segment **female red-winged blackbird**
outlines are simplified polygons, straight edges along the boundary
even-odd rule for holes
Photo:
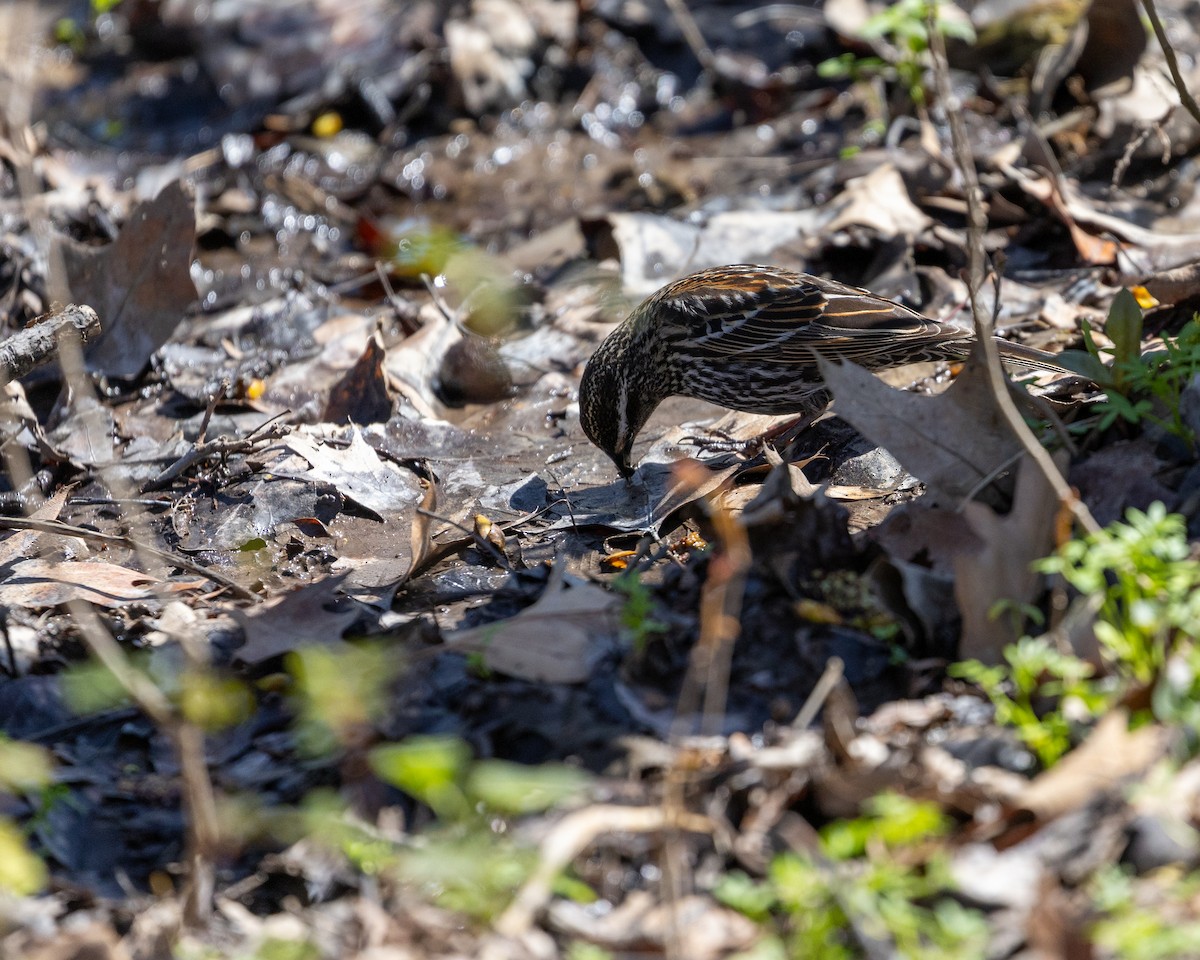
[[[815,355],[852,361],[872,370],[931,360],[962,360],[968,356],[974,337],[972,329],[955,323],[935,321],[894,302],[838,282],[767,266],[739,264],[706,270],[671,283],[645,300],[597,349],[584,370],[579,396],[581,424],[590,439],[613,460],[623,477],[632,475],[631,451],[635,438],[659,403],[673,394],[694,397],[743,412],[810,415],[830,402]],[[1053,355],[1004,340],[997,341],[1003,359],[1020,365],[1063,372]]]

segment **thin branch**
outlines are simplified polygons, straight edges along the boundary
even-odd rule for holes
[[[178,756],[183,790],[183,804],[188,821],[188,858],[190,867],[184,915],[191,926],[204,926],[211,917],[215,872],[214,859],[219,847],[219,826],[215,796],[205,757],[203,730],[182,717],[154,681],[132,665],[120,646],[103,624],[91,605],[81,600],[73,600],[67,606],[79,627],[82,638],[93,655],[112,675],[124,691],[171,742]]]
[[[58,354],[60,339],[64,336],[76,336],[84,341],[99,334],[101,326],[96,312],[90,306],[73,304],[47,315],[44,319],[0,342],[0,384],[20,379]]]
[[[686,4],[685,0],[666,0],[667,5],[676,21],[687,44],[704,70],[715,76],[715,58],[696,21]]]
[[[1174,85],[1183,105],[1196,122],[1200,126],[1200,107],[1190,93],[1181,72],[1172,46],[1169,41],[1153,0],[1141,0],[1164,55]]]
[[[986,256],[983,245],[986,220],[975,164],[962,115],[962,107],[951,87],[944,39],[938,29],[935,4],[927,8],[927,29],[938,96],[949,125],[954,160],[962,179],[967,211],[968,255],[968,288],[978,349],[982,355],[997,408],[1030,459],[1042,473],[1061,504],[1068,509],[1081,528],[1088,532],[1099,531],[1099,525],[1068,483],[1049,454],[1023,420],[1011,396],[994,335],[994,325],[990,314],[981,303],[979,293],[985,278]]]
[[[143,485],[141,492],[146,493],[164,488],[197,463],[214,456],[223,457],[230,454],[249,451],[263,443],[279,439],[288,433],[289,427],[285,424],[274,423],[280,418],[287,415],[290,411],[286,411],[266,421],[242,438],[220,438],[204,442],[202,433],[197,443],[159,474]]]

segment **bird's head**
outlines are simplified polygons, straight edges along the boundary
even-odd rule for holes
[[[649,353],[638,349],[626,323],[611,333],[588,361],[580,384],[579,399],[581,425],[591,441],[613,460],[622,476],[627,479],[633,475],[632,450],[634,440],[664,396],[661,390],[661,378],[655,375]]]

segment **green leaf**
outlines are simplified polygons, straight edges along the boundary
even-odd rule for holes
[[[475,764],[467,777],[467,793],[497,812],[516,814],[529,813],[548,809],[580,795],[591,779],[580,771],[563,765],[549,764],[530,766],[499,760],[487,760]]]
[[[452,819],[460,818],[469,812],[469,806],[459,787],[471,759],[471,750],[465,742],[451,736],[413,736],[398,744],[381,745],[371,750],[369,756],[371,767],[379,777],[425,803],[443,818]]]
[[[844,79],[849,77],[853,71],[855,56],[849,52],[836,57],[827,59],[817,65],[817,75],[823,79]]]
[[[1067,350],[1059,353],[1056,358],[1061,365],[1071,371],[1089,379],[1101,387],[1110,386],[1113,382],[1113,375],[1111,369],[1098,358],[1091,353],[1078,350]]]
[[[49,751],[39,745],[22,741],[14,741],[0,735],[0,790],[11,791],[37,791],[49,786],[53,778],[53,758]]]
[[[1115,361],[1118,363],[1139,358],[1143,331],[1143,313],[1131,291],[1122,289],[1115,296],[1110,307],[1105,327],[1105,333],[1113,343]]]
[[[47,881],[47,870],[41,859],[29,851],[19,827],[4,817],[0,822],[0,889],[20,895],[30,895],[42,889]]]

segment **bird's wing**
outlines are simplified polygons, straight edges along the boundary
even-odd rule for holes
[[[860,289],[832,281],[768,267],[737,265],[711,270],[679,280],[659,293],[660,335],[674,342],[677,348],[713,359],[754,359],[758,354],[775,362],[811,362],[814,351],[874,365],[871,358],[906,344],[901,352],[919,354],[923,345],[970,337],[970,331],[931,320],[903,306]]]

